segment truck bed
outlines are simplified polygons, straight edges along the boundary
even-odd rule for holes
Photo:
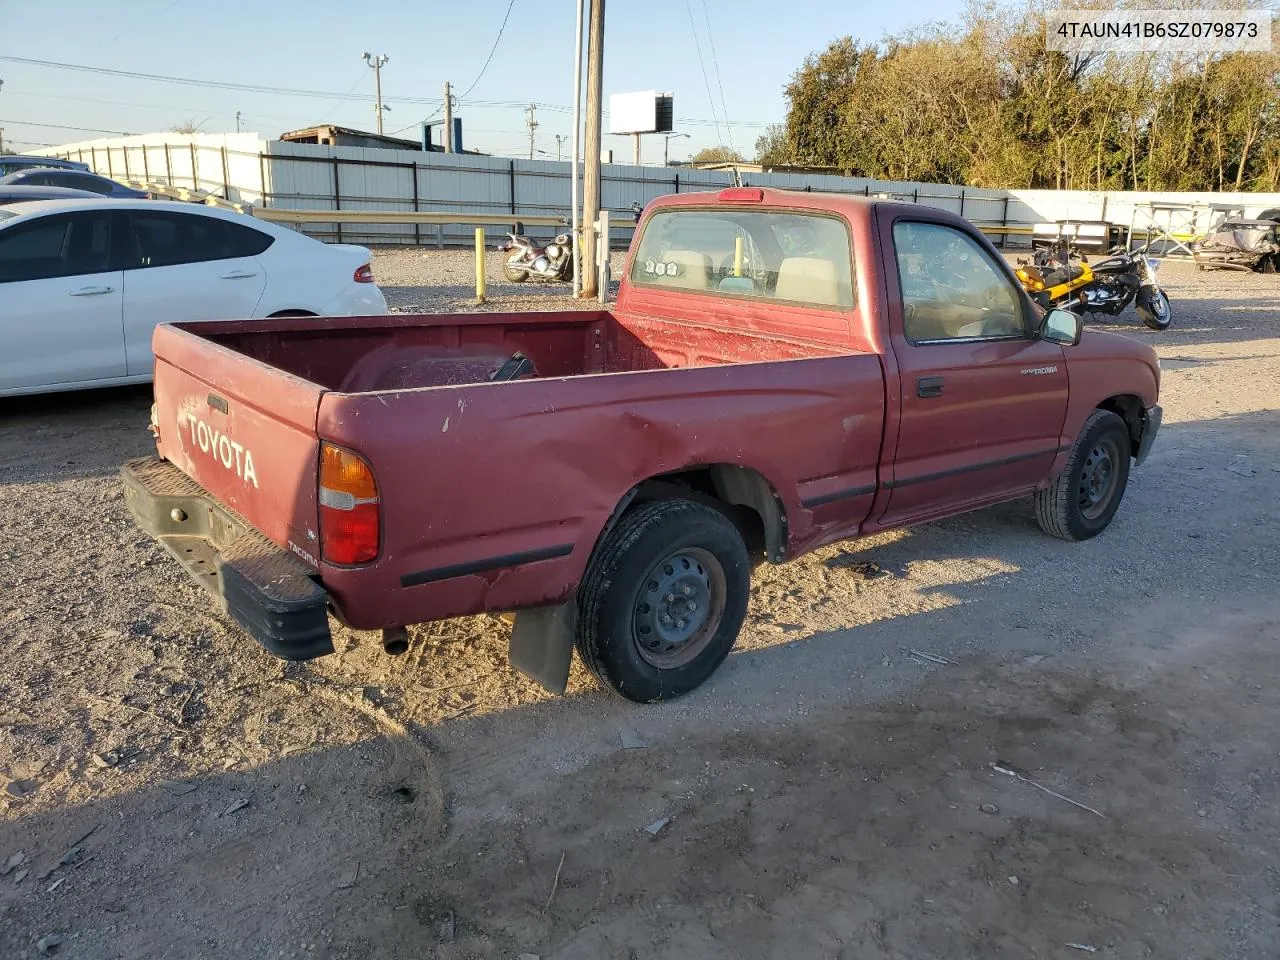
[[[698,323],[628,317],[624,322],[609,311],[566,311],[562,312],[400,315],[364,318],[302,318],[261,327],[241,322],[178,325],[194,334],[328,390],[353,393],[446,386],[484,382],[517,352],[532,360],[534,378],[550,378],[799,359],[848,353],[830,344]]]

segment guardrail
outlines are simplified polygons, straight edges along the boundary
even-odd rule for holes
[[[242,213],[251,213],[252,204],[229,201],[211,192],[149,181],[142,181],[115,177],[115,181],[134,189],[148,192],[155,196],[161,196],[172,200],[203,204]]]
[[[566,218],[554,215],[486,214],[442,212],[374,210],[319,210],[253,206],[245,210],[254,216],[271,222],[290,223],[350,223],[463,225],[478,226],[512,224],[547,226],[566,225]]]

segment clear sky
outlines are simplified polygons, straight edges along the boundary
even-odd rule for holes
[[[49,5],[22,0],[0,0],[0,55],[175,77],[265,87],[277,92],[254,92],[100,74],[0,60],[0,127],[13,149],[90,139],[116,132],[140,133],[163,130],[192,119],[206,132],[234,131],[236,110],[242,113],[243,128],[273,138],[286,130],[327,122],[373,130],[373,72],[360,57],[365,50],[391,57],[382,72],[386,132],[416,139],[420,120],[438,110],[445,79],[459,96],[475,83],[458,108],[467,147],[503,155],[528,156],[525,103],[537,102],[535,149],[554,159],[557,134],[568,137],[572,94],[573,0],[516,0],[488,68],[480,74],[508,8],[508,0],[429,0],[364,3],[354,0],[220,0],[206,5],[187,0],[60,0]],[[956,20],[963,0],[916,4],[865,0],[607,0],[604,94],[655,88],[675,93],[676,129],[691,136],[670,141],[672,159],[683,159],[700,147],[729,142],[750,158],[764,125],[784,119],[783,85],[805,56],[845,33],[867,41],[931,20]],[[662,162],[662,137],[645,137],[644,162]],[[620,161],[632,155],[628,138],[605,136]],[[282,88],[332,94],[326,97],[282,92]]]

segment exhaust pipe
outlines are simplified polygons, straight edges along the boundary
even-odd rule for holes
[[[384,628],[382,632],[382,642],[385,653],[392,656],[398,656],[404,654],[409,649],[409,640],[407,628],[403,626]]]

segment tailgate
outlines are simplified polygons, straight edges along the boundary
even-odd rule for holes
[[[316,416],[323,388],[177,327],[160,325],[154,334],[155,374],[154,393],[159,452],[213,497],[279,546],[290,550],[315,567],[317,554],[317,457]]]

